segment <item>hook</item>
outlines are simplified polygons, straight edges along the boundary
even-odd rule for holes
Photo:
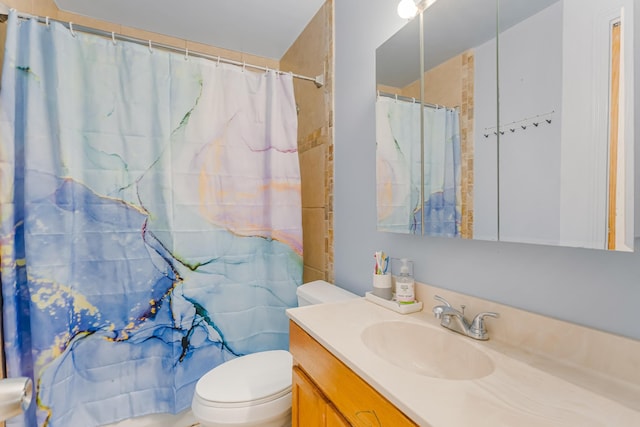
[[[399,101],[398,100],[398,96],[399,95],[395,94],[395,102]]]
[[[189,54],[189,50],[187,46],[185,49],[185,61],[188,60]]]
[[[552,119],[546,119],[546,121],[549,125],[552,121]]]
[[[247,62],[243,61],[242,68],[242,72],[244,72],[246,67],[246,63]]]
[[[218,54],[217,58],[216,67],[218,67],[220,63],[220,57]]]
[[[539,126],[539,122],[533,122],[533,124],[536,128],[537,127]]]
[[[49,18],[47,15],[45,18],[45,23],[48,28],[49,26]]]
[[[150,53],[153,53],[152,44],[151,40],[148,40],[148,46]]]
[[[484,137],[487,138],[489,137],[489,134],[484,134]]]
[[[505,131],[499,131],[500,133],[500,135],[504,135]]]
[[[415,97],[412,97],[412,102],[414,105],[416,101]]]
[[[525,125],[521,125],[521,128],[524,130],[526,130],[527,126]]]
[[[71,22],[69,22],[69,29],[71,34],[75,39],[76,35],[76,34],[73,29],[73,23]]]
[[[510,128],[510,130],[513,134],[516,130],[515,128]]]
[[[112,31],[112,41],[113,45],[116,45],[117,44],[115,36],[115,32]]]

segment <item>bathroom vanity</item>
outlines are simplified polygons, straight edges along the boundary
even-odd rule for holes
[[[603,426],[636,427],[640,424],[640,342],[497,305],[481,305],[475,300],[469,300],[468,309],[474,312],[487,309],[501,312],[501,319],[493,319],[488,328],[493,337],[487,341],[478,341],[443,328],[433,316],[430,301],[422,312],[406,315],[400,315],[362,299],[290,309],[286,312],[290,319],[290,351],[293,356],[293,426],[360,426],[501,427]],[[456,306],[460,301],[456,296],[443,292],[444,296]],[[549,347],[549,354],[534,349]],[[526,324],[536,327],[527,330]]]
[[[292,427],[301,427],[322,426],[333,427],[355,425],[385,425],[401,427],[406,426],[417,426],[409,418],[295,323],[290,321],[290,351],[293,356],[292,415]]]

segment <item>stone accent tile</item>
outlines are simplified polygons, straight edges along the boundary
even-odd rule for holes
[[[327,191],[325,171],[326,171],[326,145],[320,145],[309,150],[299,153],[302,188],[302,208],[321,207],[325,207],[325,202],[326,198],[325,193]]]
[[[311,282],[317,280],[327,280],[325,276],[325,272],[320,270],[315,269],[305,265],[303,269],[303,283],[306,283]]]
[[[326,246],[325,237],[326,235],[325,208],[302,208],[303,242],[304,265],[319,270],[324,271],[326,265],[325,260]]]

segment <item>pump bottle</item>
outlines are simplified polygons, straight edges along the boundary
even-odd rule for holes
[[[401,304],[410,304],[415,302],[415,295],[414,290],[415,284],[413,276],[409,266],[409,262],[405,257],[400,261],[402,263],[399,276],[396,279],[396,301]]]

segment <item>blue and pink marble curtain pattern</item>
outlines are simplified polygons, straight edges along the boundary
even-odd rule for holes
[[[296,112],[291,76],[253,73],[235,67],[169,53],[76,32],[74,36],[62,25],[20,21],[12,12],[9,23],[0,104],[0,245],[5,351],[9,376],[30,375],[37,385],[37,403],[25,418],[10,425],[65,427],[90,427],[153,413],[180,411],[189,407],[196,381],[209,369],[237,355],[288,346],[288,325],[284,309],[296,305],[295,289],[302,281],[302,238]]]

